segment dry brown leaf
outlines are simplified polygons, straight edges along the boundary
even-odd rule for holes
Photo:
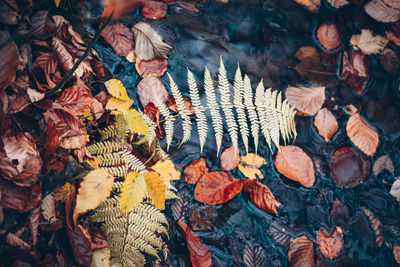
[[[299,111],[298,114],[306,116],[312,116],[316,114],[321,108],[325,100],[325,87],[317,86],[313,87],[288,87],[286,90],[285,95],[291,105],[295,107]]]
[[[256,180],[244,180],[243,183],[243,188],[244,192],[246,192],[250,194],[250,198],[251,200],[256,206],[272,215],[277,216],[278,216],[278,214],[277,210],[280,205],[280,203],[276,201],[275,197],[267,186],[263,184]]]
[[[336,8],[340,8],[350,3],[348,2],[350,1],[344,0],[327,0],[327,1],[332,7]]]
[[[367,62],[366,57],[363,53],[354,51],[346,51],[343,53],[342,64],[342,71],[341,75],[344,82],[351,88],[359,94],[363,92],[366,87],[369,80],[369,75],[368,66]]]
[[[132,29],[134,33],[135,37],[135,52],[137,56],[144,60],[149,60],[153,58],[168,58],[167,53],[173,48],[164,42],[162,36],[156,31],[147,23],[143,22],[138,22],[140,23],[135,24]]]
[[[21,250],[25,250],[29,251],[31,248],[32,247],[16,235],[10,232],[9,232],[6,237],[5,239],[5,243],[10,246],[20,248]]]
[[[18,66],[19,58],[19,53],[18,48],[12,39],[8,31],[2,30],[0,33],[0,43],[5,45],[0,48],[0,91],[1,91],[10,85],[15,79]]]
[[[144,78],[148,76],[157,77],[163,76],[167,69],[167,60],[165,59],[160,59],[156,58],[149,60],[143,60],[139,57],[137,57],[135,66],[136,70],[140,76]]]
[[[156,103],[159,98],[162,102],[166,103],[168,99],[168,95],[169,95],[165,87],[159,79],[154,77],[147,77],[143,79],[142,79],[137,86],[137,93],[138,91],[140,101],[143,107],[146,107],[149,102]]]
[[[372,31],[367,29],[363,29],[360,34],[353,35],[350,40],[350,42],[352,45],[354,50],[358,50],[367,55],[380,53],[385,47],[388,42],[388,40],[383,37],[379,35],[374,36]]]
[[[276,168],[279,173],[290,179],[301,183],[304,187],[311,188],[315,181],[315,173],[313,163],[311,159],[300,147],[294,146],[280,146],[280,150],[276,155],[274,162]]]
[[[335,134],[339,127],[336,119],[332,113],[326,108],[322,108],[317,114],[315,118],[314,123],[315,127],[317,128],[320,135],[324,138],[326,142],[330,142],[329,141],[334,134]]]
[[[346,131],[348,136],[353,143],[362,151],[369,156],[373,156],[377,148],[379,141],[379,137],[377,132],[371,127],[363,121],[359,113],[356,113],[350,117],[347,123],[346,127]]]
[[[341,36],[338,27],[334,24],[323,24],[321,25],[320,25],[317,31],[317,37],[319,42],[324,48],[328,50],[332,50],[340,46],[341,44]]]
[[[266,164],[266,163],[265,159],[260,156],[254,153],[250,153],[245,156],[240,157],[240,164],[238,165],[238,169],[242,172],[244,176],[250,179],[256,179],[257,176],[260,180],[264,178],[262,173],[261,173],[260,169],[262,165]]]
[[[389,41],[392,41],[395,45],[400,46],[400,35],[393,32],[385,31],[386,37]]]
[[[376,178],[379,174],[381,172],[384,170],[386,170],[392,174],[392,176],[395,176],[393,163],[389,155],[384,155],[375,161],[375,162],[373,166],[373,173]]]
[[[42,214],[45,220],[49,222],[54,222],[58,221],[57,217],[56,216],[55,201],[56,201],[53,195],[51,194],[49,194],[43,199],[41,204]]]
[[[53,190],[52,194],[56,200],[61,202],[65,202],[68,197],[73,193],[74,193],[76,189],[75,186],[68,182],[61,187]],[[96,157],[95,159],[97,159]]]
[[[45,73],[50,76],[52,74],[55,72],[58,64],[58,59],[55,53],[52,52],[42,53],[39,57],[37,57],[33,66],[34,67],[38,67],[42,68]]]
[[[295,57],[300,60],[307,60],[307,59],[319,57],[319,55],[317,49],[313,47],[309,46],[303,46],[296,52]]]
[[[221,169],[225,171],[230,171],[236,168],[241,160],[238,149],[232,146],[226,149],[225,149],[221,156]]]
[[[384,0],[373,0],[369,2],[364,6],[364,8],[366,13],[373,18],[378,21],[386,23],[399,21],[400,17],[400,9],[398,8],[393,8],[393,7],[386,4]]]
[[[104,39],[113,49],[117,55],[124,57],[128,56],[132,52],[134,48],[133,35],[132,31],[127,27],[121,23],[116,23],[111,25],[106,26],[101,33],[101,35]]]
[[[311,12],[313,13],[317,13],[319,11],[320,5],[321,5],[320,0],[295,0],[297,3],[302,5],[306,8]]]
[[[316,240],[319,246],[319,249],[323,255],[331,260],[335,259],[335,258],[339,257],[342,248],[344,243],[343,236],[343,232],[341,227],[340,226],[336,226],[335,232],[331,233],[330,233],[328,229],[324,228],[320,228],[317,234]]]
[[[205,159],[203,158],[198,159],[200,160],[195,160],[191,162],[188,166],[185,167],[184,172],[185,179],[188,184],[197,184],[197,183],[202,176],[208,172],[208,170]]]
[[[313,267],[314,265],[314,245],[312,241],[305,235],[298,237],[291,242],[290,245],[288,253],[289,262],[291,267]]]
[[[114,177],[104,169],[97,169],[92,171],[84,177],[82,182],[81,182],[76,201],[76,205],[74,211],[74,222],[76,222],[78,216],[83,213],[91,209],[95,208],[105,200],[105,199],[109,197],[112,187],[114,181]]]

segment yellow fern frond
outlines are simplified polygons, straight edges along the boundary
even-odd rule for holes
[[[168,226],[169,225],[167,220],[164,214],[162,213],[153,206],[148,204],[141,203],[134,211],[136,213],[152,221],[165,224]]]
[[[125,162],[125,160],[121,158],[121,155],[117,152],[113,153],[99,154],[98,157],[100,160],[101,161],[99,165],[100,167],[113,166],[126,163]]]
[[[110,153],[117,151],[118,151],[122,148],[122,144],[120,142],[114,141],[104,141],[102,142],[98,142],[92,145],[88,146],[87,147],[88,151],[93,155],[101,154]]]

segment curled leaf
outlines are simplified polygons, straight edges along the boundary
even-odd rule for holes
[[[359,50],[363,53],[367,55],[373,54],[377,54],[382,51],[385,47],[388,41],[388,40],[383,37],[379,35],[373,36],[371,30],[363,29],[360,34],[354,35],[351,37],[350,42],[355,50],[357,51]]]
[[[250,153],[245,156],[240,157],[240,164],[238,165],[238,169],[242,172],[244,176],[250,179],[256,179],[257,176],[260,180],[264,178],[260,170],[261,166],[265,164],[267,164],[266,163],[265,159],[258,155],[254,153]]]
[[[336,225],[336,229],[332,232],[325,228],[321,228],[318,230],[316,240],[319,246],[319,249],[323,255],[331,260],[335,258],[339,257],[341,251],[344,243],[343,236],[343,232],[341,227]]]
[[[204,158],[200,158],[199,160],[195,160],[191,162],[188,166],[185,167],[184,172],[186,183],[191,184],[196,184],[199,180],[204,174],[208,173],[208,169]]]
[[[394,246],[393,249],[393,254],[395,259],[398,265],[399,263],[400,265],[400,246]]]
[[[277,154],[274,161],[275,166],[278,172],[290,179],[301,183],[304,187],[311,188],[315,181],[315,173],[313,163],[311,159],[300,147],[294,146],[280,146],[280,150]]]
[[[291,267],[304,267],[308,266],[310,267],[314,266],[314,245],[312,241],[305,235],[301,235],[303,236],[298,237],[291,242],[290,245],[288,253],[289,261]]]
[[[288,87],[285,93],[285,95],[291,105],[295,107],[299,112],[300,115],[308,116],[312,116],[316,114],[321,108],[325,100],[325,87],[316,86],[318,87]]]
[[[351,88],[359,94],[363,92],[366,87],[369,80],[369,75],[368,66],[365,55],[360,52],[350,51],[346,51],[343,53],[342,64],[342,71],[341,76],[344,82]]]
[[[278,216],[277,209],[280,205],[276,200],[274,196],[267,186],[263,184],[256,180],[245,180],[243,183],[243,187],[244,191],[250,194],[250,198],[253,203],[258,207],[263,210],[275,216]]]
[[[335,134],[339,127],[336,119],[332,113],[326,108],[322,108],[317,114],[314,120],[314,124],[316,128],[317,128],[320,135],[324,138],[326,142],[330,142],[329,141],[334,134]]]
[[[349,119],[346,126],[346,131],[348,136],[353,143],[362,151],[369,156],[373,156],[377,148],[379,141],[379,137],[377,132],[371,127],[363,121],[359,113],[354,113]]]

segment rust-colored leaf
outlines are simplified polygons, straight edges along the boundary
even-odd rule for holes
[[[36,58],[34,65],[34,67],[38,67],[42,68],[45,73],[50,76],[52,74],[55,72],[58,64],[58,60],[56,55],[55,54],[51,52],[41,54],[39,57]]]
[[[64,202],[70,195],[76,191],[76,190],[75,186],[68,182],[61,186],[63,187],[57,188],[52,192],[52,194],[57,201]]]
[[[11,233],[8,233],[5,239],[6,244],[10,246],[19,248],[22,250],[28,250],[28,252],[31,248],[31,246],[21,239],[21,238],[14,234],[10,232]]]
[[[184,172],[185,179],[188,184],[196,184],[199,180],[204,174],[208,173],[208,169],[204,158],[200,158],[199,160],[195,160],[191,162],[188,166],[185,167]]]
[[[142,10],[142,14],[145,18],[150,19],[156,20],[162,18],[166,16],[168,7],[165,3],[157,1],[146,1],[146,2],[143,6]]]
[[[335,259],[335,258],[339,257],[342,248],[344,243],[343,236],[343,232],[341,227],[336,225],[336,229],[332,232],[325,228],[321,228],[318,230],[316,240],[319,246],[319,249],[323,255],[331,260]]]
[[[313,267],[314,265],[314,245],[312,241],[305,235],[301,235],[303,236],[298,237],[291,242],[290,245],[288,253],[289,261],[291,267],[308,267],[306,266]]]
[[[122,16],[130,12],[132,9],[137,8],[144,4],[147,0],[104,0],[102,1],[104,8],[104,10],[101,16],[102,19],[106,19],[112,14],[114,19],[118,19]]]
[[[320,25],[317,31],[317,36],[318,40],[323,47],[328,50],[332,50],[340,46],[341,44],[341,36],[338,27],[334,24],[323,24],[321,25]]]
[[[321,108],[325,100],[325,87],[318,86],[314,87],[288,87],[285,93],[285,95],[291,105],[295,107],[299,111],[298,114],[306,116],[312,116],[316,114]]]
[[[165,87],[158,78],[152,77],[147,77],[143,79],[142,79],[137,86],[137,89],[139,96],[140,101],[143,107],[147,107],[146,106],[149,102],[156,103],[156,99],[160,99],[162,102],[166,103],[168,99],[168,93]]]
[[[7,87],[15,80],[19,59],[19,53],[18,48],[12,39],[8,31],[2,30],[0,33],[0,43],[5,45],[0,48],[0,91],[4,90]]]
[[[183,232],[184,237],[186,241],[190,256],[192,265],[194,267],[210,267],[212,262],[211,253],[207,247],[202,243],[200,239],[184,221],[181,219],[177,222]]]
[[[336,183],[340,187],[345,188],[349,188],[354,187],[361,183],[368,177],[370,170],[370,162],[368,158],[355,150],[354,148],[350,147],[345,147],[335,152],[331,159],[329,166],[332,178]]]
[[[233,178],[228,174],[224,172],[221,171],[217,172],[209,172],[202,176],[202,177],[197,184],[194,193],[194,198],[199,201],[208,204],[212,204],[212,205],[224,203],[230,200],[236,196],[242,189],[243,185],[242,181]]]
[[[238,149],[232,146],[226,149],[225,149],[221,156],[221,169],[225,171],[230,171],[236,168],[239,164],[241,160]]]
[[[399,263],[400,265],[400,246],[394,246],[393,249],[393,254],[395,259],[398,265]]]
[[[366,56],[363,53],[354,51],[346,51],[343,53],[342,64],[342,71],[341,76],[344,82],[357,93],[360,94],[363,92],[366,87],[369,80],[369,76],[368,65],[366,60]]]
[[[157,77],[163,76],[167,69],[167,60],[165,59],[154,58],[149,60],[143,60],[139,58],[141,57],[137,57],[136,60],[135,66],[136,70],[140,76],[144,78],[148,76]]]
[[[21,187],[17,186],[11,182],[0,180],[0,186],[1,196],[0,205],[2,205],[4,209],[15,210],[22,212],[27,212],[38,206],[40,202],[42,194],[40,187],[36,185],[31,187]]]
[[[29,220],[28,229],[30,230],[31,236],[32,245],[35,246],[36,246],[38,235],[39,218],[41,213],[40,208],[39,206],[38,206],[31,211],[29,215]]]
[[[332,113],[326,108],[322,108],[317,114],[314,121],[314,124],[318,131],[320,135],[324,138],[326,142],[330,142],[329,141],[334,134],[335,134],[339,127],[336,119]]]
[[[263,210],[275,216],[278,216],[277,209],[280,205],[276,200],[274,196],[267,186],[263,184],[256,180],[246,180],[243,182],[244,186],[244,188],[243,186],[244,191],[250,194],[250,198],[253,203],[258,207]]]
[[[368,218],[370,222],[371,228],[374,230],[376,239],[375,240],[379,248],[380,247],[381,247],[384,241],[381,228],[382,226],[382,224],[379,219],[377,219],[374,215],[369,209],[365,208],[363,208],[363,211],[364,213]]]
[[[274,161],[275,166],[278,172],[290,179],[301,183],[305,187],[311,188],[315,181],[315,173],[313,163],[311,159],[300,147],[294,146],[280,146],[280,150],[277,154]]]
[[[101,35],[108,44],[112,47],[116,54],[120,56],[125,57],[132,51],[134,47],[133,36],[133,32],[127,27],[121,23],[116,23],[111,25],[106,26],[101,33]]]
[[[377,148],[379,141],[379,137],[377,132],[371,127],[363,121],[359,113],[354,113],[349,119],[346,126],[346,131],[348,136],[353,143],[362,151],[369,156],[373,156]]]
[[[213,223],[217,217],[217,211],[215,207],[213,206],[205,206],[192,210],[192,211],[190,215],[190,226],[191,224],[193,230],[196,231],[211,231],[215,228],[214,227]]]
[[[392,41],[395,45],[400,46],[400,35],[393,32],[386,31],[385,34],[386,34],[386,38],[390,41]]]
[[[379,174],[381,172],[384,170],[386,170],[392,174],[392,176],[395,176],[394,168],[393,163],[389,155],[386,154],[377,159],[374,163],[373,168],[373,173],[376,178]]]

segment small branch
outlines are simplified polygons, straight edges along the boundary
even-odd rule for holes
[[[72,76],[80,64],[80,63],[84,61],[89,54],[91,49],[94,44],[98,39],[99,38],[101,33],[110,22],[111,22],[112,18],[112,13],[100,28],[94,37],[88,45],[86,50],[84,54],[80,57],[74,65],[73,67],[61,81],[52,89],[46,92],[46,98],[48,98],[52,96],[58,92]]]

